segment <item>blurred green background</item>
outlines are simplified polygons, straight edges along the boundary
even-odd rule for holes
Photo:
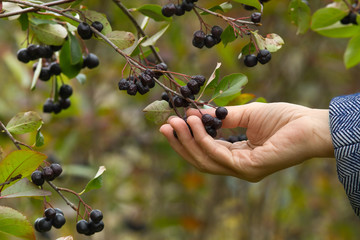
[[[82,71],[88,76],[85,85],[74,79],[68,83],[73,86],[72,107],[57,115],[42,115],[42,106],[50,91],[49,83],[39,82],[35,91],[30,91],[32,64],[22,64],[16,60],[16,53],[26,36],[17,21],[0,20],[0,120],[6,122],[18,112],[34,110],[41,114],[45,123],[42,129],[45,139],[45,145],[37,150],[45,153],[65,167],[63,177],[53,182],[57,185],[67,187],[79,192],[95,174],[99,166],[104,165],[107,169],[104,175],[104,186],[100,189],[87,193],[83,198],[94,208],[101,209],[104,213],[105,230],[96,234],[90,239],[197,239],[201,240],[208,239],[357,239],[360,233],[359,220],[353,212],[342,187],[337,179],[335,159],[311,159],[303,164],[274,174],[257,183],[250,183],[236,178],[203,174],[199,172],[183,160],[171,149],[165,139],[158,131],[159,127],[145,119],[142,109],[151,102],[160,98],[162,89],[158,86],[145,96],[132,97],[116,89],[125,62],[114,50],[100,41],[92,40],[86,42],[87,48],[100,57],[100,65],[97,69]],[[170,28],[157,43],[161,54],[171,70],[191,75],[202,74],[209,77],[217,62],[222,62],[221,76],[239,72],[246,74],[250,80],[243,92],[254,94],[271,102],[284,101],[316,108],[327,108],[332,97],[358,92],[360,67],[346,70],[343,63],[343,55],[348,39],[328,39],[310,31],[303,35],[296,35],[296,27],[291,25],[287,11],[288,1],[279,0],[266,3],[262,20],[263,25],[259,30],[259,34],[277,33],[286,41],[282,49],[272,55],[270,63],[247,69],[237,57],[247,40],[237,40],[225,48],[220,44],[211,49],[197,49],[191,46],[192,33],[200,28],[195,14],[189,13],[182,17],[175,17]],[[114,29],[135,32],[135,28],[112,1],[83,1],[89,9],[105,13]],[[64,203],[57,194],[49,198],[54,206],[63,209],[67,222],[63,228],[38,237],[42,239],[55,239],[62,236],[73,235],[75,239],[88,239],[75,232],[75,212]],[[13,199],[9,201],[1,200],[0,204],[12,206],[25,214],[32,222],[43,213],[41,201],[28,199]],[[165,4],[169,1],[140,1],[122,1],[129,9],[147,3]],[[237,17],[251,15],[238,4],[233,3],[234,9],[227,15]],[[15,148],[2,133],[0,137],[0,145],[6,154]],[[146,32],[150,35],[156,33],[163,25],[151,21]],[[206,16],[206,23],[226,27],[217,17]],[[312,12],[331,1],[311,1]],[[222,2],[200,0],[199,5],[209,7]],[[20,138],[31,145],[34,140],[34,135],[25,135]],[[140,22],[144,17],[135,11],[134,16]]]

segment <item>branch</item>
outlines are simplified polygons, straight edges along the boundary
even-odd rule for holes
[[[20,173],[19,175],[18,175],[14,177],[10,178],[11,179],[7,181],[0,184],[0,186],[4,186],[11,183],[12,182],[17,180],[23,177],[22,176]]]
[[[19,151],[20,150],[21,150],[20,144],[19,143],[6,128],[2,122],[0,120],[0,126],[6,134],[12,141]]]
[[[47,182],[60,196],[66,203],[68,205],[75,211],[77,212],[78,210],[76,206],[68,199],[62,194],[60,189],[55,185],[52,182],[48,181]]]

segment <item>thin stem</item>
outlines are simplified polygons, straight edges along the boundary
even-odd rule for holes
[[[61,193],[61,189],[63,188],[60,188],[55,185],[50,181],[47,181],[47,182],[60,196],[66,203],[68,205],[75,211],[77,211],[77,207],[68,199]]]
[[[79,200],[84,206],[85,207],[89,209],[91,209],[91,207],[85,203],[78,193],[75,192],[75,191],[65,188],[58,187],[58,190],[61,191],[67,192],[71,193],[76,196]]]
[[[10,17],[11,16],[18,15],[24,13],[36,11],[38,11],[38,8],[33,7],[29,7],[31,8],[28,8],[13,12],[2,14],[0,14],[0,18]],[[60,0],[56,1],[50,2],[42,4],[40,5],[44,6],[51,6],[58,5],[66,3],[74,2],[76,0]]]
[[[0,126],[6,134],[12,141],[17,148],[17,149],[21,150],[20,144],[12,135],[6,128],[4,124],[0,121]]]
[[[350,10],[354,9],[353,8],[351,4],[346,0],[344,0],[342,1],[346,4],[349,9]]]
[[[11,179],[7,181],[0,184],[1,187],[9,184],[12,182],[22,178],[22,175],[20,174],[16,176],[11,178]]]

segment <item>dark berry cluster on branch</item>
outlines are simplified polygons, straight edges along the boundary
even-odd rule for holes
[[[340,20],[341,24],[345,25],[352,24],[356,25],[358,24],[357,21],[357,13],[352,11],[350,11],[348,15],[347,15],[343,18]]]
[[[62,211],[58,208],[46,208],[44,212],[44,217],[38,218],[35,220],[34,227],[36,231],[41,232],[45,232],[50,231],[52,227],[54,227],[58,229],[62,227],[65,224],[66,220]]]
[[[193,35],[193,39],[192,42],[193,46],[194,46],[201,49],[202,48],[205,46],[208,48],[210,48],[221,42],[221,35],[223,31],[223,29],[219,26],[213,26],[211,30],[211,34],[206,34],[201,30],[196,31]]]
[[[38,186],[42,186],[44,184],[45,180],[49,181],[53,181],[56,178],[61,175],[62,171],[63,171],[61,165],[56,163],[53,163],[49,166],[43,167],[41,171],[39,170],[35,170],[31,175],[31,179],[34,184]]]
[[[28,63],[30,61],[36,60],[40,58],[50,59],[53,55],[53,53],[61,49],[62,46],[57,46],[41,45],[30,44],[27,48],[23,48],[19,50],[18,49],[17,56],[18,60],[24,63]]]
[[[104,228],[104,222],[102,221],[103,217],[103,215],[101,211],[96,209],[97,210],[92,210],[90,213],[90,219],[91,220],[87,221],[83,219],[78,221],[76,225],[76,229],[79,234],[83,234],[88,236],[92,235],[97,232],[101,232]]]
[[[261,64],[265,64],[269,62],[271,59],[271,54],[268,50],[264,49],[263,49],[259,51],[257,55],[251,54],[245,56],[244,59],[244,64],[248,67],[252,67],[256,66],[259,61]]]
[[[174,5],[176,4],[172,3],[169,3],[163,6],[161,12],[162,10],[162,14],[166,17],[172,17],[173,15],[180,16],[184,15],[186,11],[191,11],[194,7],[194,3],[198,1],[199,0],[183,0],[181,4]]]
[[[85,22],[81,22],[78,26],[77,29],[77,31],[79,35],[83,40],[87,40],[92,38],[93,34],[93,32],[91,28],[91,26],[92,27],[96,29],[97,31],[101,32],[103,28],[103,24],[102,23],[98,21],[94,21],[94,23],[93,21],[90,28],[90,26],[89,24]]]
[[[63,84],[60,88],[58,92],[58,94],[59,98],[55,102],[53,99],[49,98],[46,100],[43,106],[43,112],[46,113],[53,113],[57,114],[61,112],[64,109],[66,109],[70,107],[71,105],[70,96],[72,95],[73,91],[71,86],[66,84]]]
[[[227,109],[224,107],[218,107],[215,112],[216,117],[214,117],[209,114],[203,114],[201,119],[206,131],[211,137],[215,138],[217,135],[217,130],[221,128],[222,126],[222,119],[223,121],[226,117],[228,113]]]

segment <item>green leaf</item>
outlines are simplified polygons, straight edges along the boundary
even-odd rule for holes
[[[79,5],[84,1],[82,0],[78,0],[74,1],[71,5],[70,8],[73,8]]]
[[[289,11],[291,20],[298,28],[297,34],[303,34],[309,29],[311,20],[311,11],[308,5],[302,0],[291,0],[290,4],[289,5]]]
[[[3,2],[2,10],[5,10],[5,13],[17,12],[18,11],[23,9],[18,5],[19,4],[8,2]],[[8,17],[9,20],[14,20],[19,18],[21,16],[19,15],[16,15]]]
[[[39,41],[45,44],[50,45],[54,45],[59,46],[57,45],[62,45],[64,41],[68,34],[66,29],[61,25],[59,24],[41,24],[37,25],[31,24],[31,27],[36,36]]]
[[[60,66],[62,70],[62,73],[66,75],[69,78],[73,78],[78,75],[82,68],[82,54],[81,47],[78,41],[74,35],[70,34],[69,35],[67,41],[66,41],[61,49],[59,58],[60,60]]]
[[[167,102],[163,100],[158,100],[153,102],[143,109],[143,112],[145,112],[145,116],[148,120],[152,121],[156,124],[161,124],[165,122],[171,114],[172,113],[172,109],[170,109],[168,102]]]
[[[327,27],[321,28],[316,29],[316,32],[324,36],[334,38],[348,38],[353,36],[360,30],[360,26],[351,24],[347,25],[341,24],[340,22],[336,22],[336,23]]]
[[[0,232],[9,234],[16,237],[29,240],[35,240],[35,236],[34,231],[32,225],[23,214],[14,209],[8,207],[2,206],[0,206]]]
[[[0,163],[0,184],[9,181],[10,179],[21,175],[21,177],[26,177],[31,174],[35,170],[36,170],[41,163],[48,157],[41,153],[35,151],[27,150],[18,150],[12,152],[5,157]],[[4,189],[10,185],[5,185],[1,187],[0,193]]]
[[[98,171],[95,176],[91,181],[89,181],[84,190],[80,193],[78,194],[80,195],[84,193],[88,192],[92,190],[101,188],[103,183],[102,175],[106,169],[104,166],[100,166]]]
[[[227,44],[232,42],[236,40],[237,36],[233,28],[230,25],[226,27],[223,32],[221,36],[221,37],[222,42],[224,46],[225,48]]]
[[[26,197],[47,196],[51,195],[51,192],[46,190],[40,189],[26,178],[24,178],[19,181],[8,187],[8,188],[1,192],[0,200],[2,198],[11,198]]]
[[[82,83],[82,85],[86,83],[86,75],[81,73],[77,75],[76,78],[81,85]]]
[[[40,130],[38,130],[36,136],[36,140],[35,145],[36,147],[40,147],[44,145],[44,137]]]
[[[331,25],[339,21],[348,14],[348,12],[340,10],[341,9],[331,8],[323,8],[318,10],[312,15],[311,29],[315,31],[320,28],[323,28]]]
[[[234,2],[238,2],[243,4],[255,7],[259,10],[261,9],[261,5],[259,1],[257,0],[233,0]]]
[[[32,91],[35,90],[36,86],[36,84],[40,75],[41,70],[42,66],[42,60],[39,60],[37,63],[36,69],[35,69],[32,80],[30,88]]]
[[[210,8],[209,10],[215,12],[217,11],[222,12],[227,12],[232,9],[233,6],[232,5],[230,2],[225,2],[223,3],[219,4],[221,5],[217,5],[215,6]],[[206,12],[202,12],[201,15],[208,15],[210,14]]]
[[[30,23],[33,25],[50,24],[57,24],[57,22],[56,22],[51,19],[42,18],[32,17],[31,19],[30,17]]]
[[[165,33],[168,28],[169,28],[170,24],[166,25],[165,27],[155,34],[142,43],[141,42],[141,46],[146,47],[151,45],[155,45],[156,41]]]
[[[172,19],[167,17],[166,17],[161,13],[162,6],[153,4],[146,4],[144,5],[143,5],[139,8],[135,9],[135,10],[140,12],[144,15],[156,21],[168,21]]]
[[[100,32],[105,35],[111,32],[112,32],[112,28],[105,14],[100,13],[95,11],[90,10],[86,10],[83,12],[87,18],[91,21],[98,21],[102,23],[104,28],[102,28],[104,29]]]
[[[15,134],[22,134],[32,132],[37,130],[41,127],[43,122],[42,121],[41,117],[35,112],[31,111],[27,112],[21,112],[15,115],[8,123],[6,127],[9,132]]]
[[[270,51],[271,52],[275,52],[279,50],[282,46],[284,43],[283,39],[278,35],[274,33],[270,34],[267,34],[265,38],[260,35],[255,31],[256,32],[252,32],[259,49],[266,49]]]
[[[360,33],[358,33],[358,34],[351,38],[348,44],[344,54],[344,61],[346,68],[350,68],[355,66],[356,65],[360,62]]]
[[[124,49],[129,47],[133,45],[135,41],[135,37],[134,36],[131,32],[119,31],[112,31],[105,36],[109,38],[110,42],[111,41],[118,47],[121,49]]]
[[[251,41],[249,44],[245,45],[242,49],[242,50],[241,54],[244,55],[248,55],[254,53],[256,50],[255,46]]]
[[[22,31],[26,31],[27,30],[29,26],[29,22],[28,15],[27,13],[22,13],[24,14],[21,14],[19,18],[18,19],[18,20],[21,25],[21,27]]]
[[[237,96],[241,94],[241,91],[245,84],[246,85],[248,81],[247,77],[243,74],[239,73],[235,73],[237,74],[233,74],[225,76],[220,82],[216,89],[212,98],[217,105],[222,106],[226,105],[226,104],[232,100]]]
[[[213,72],[210,76],[206,83],[205,84],[204,88],[203,88],[201,93],[199,95],[198,99],[201,99],[202,96],[205,91],[205,90],[210,89],[214,89],[216,88],[219,77],[219,73],[220,71],[219,69],[221,66],[222,65],[221,62],[218,62]]]

